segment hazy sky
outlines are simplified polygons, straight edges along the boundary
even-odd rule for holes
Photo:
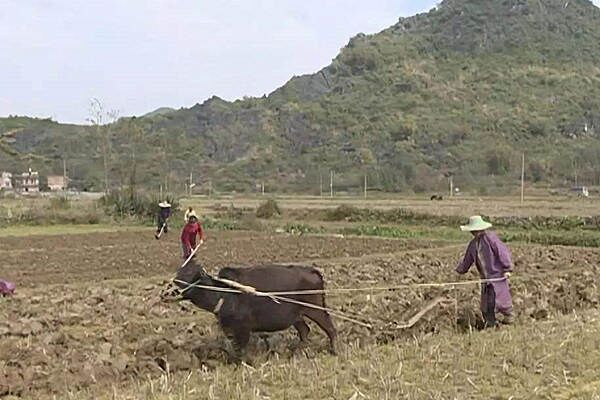
[[[314,72],[328,64],[350,37],[359,32],[374,33],[395,23],[399,17],[429,10],[436,4],[435,0],[48,0],[0,0],[0,117],[11,114],[47,117],[63,122],[84,122],[88,116],[89,100],[93,97],[100,99],[107,108],[119,110],[121,115],[140,115],[160,107],[189,107],[215,94],[229,100],[246,96],[261,96],[284,84],[291,76]]]

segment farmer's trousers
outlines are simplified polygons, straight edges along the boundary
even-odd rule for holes
[[[164,228],[163,232],[166,233],[168,232],[167,219],[163,218],[162,215],[159,215],[157,219],[157,234],[162,228],[164,223]]]
[[[492,283],[483,283],[481,286],[481,301],[480,305],[483,318],[485,322],[485,327],[496,327],[495,307],[496,309],[495,300],[495,292]]]
[[[496,320],[495,316],[496,312],[500,313],[504,315],[503,323],[510,323],[513,318],[513,311],[512,298],[508,281],[506,280],[489,283],[483,283],[481,286],[481,311],[487,327],[488,326],[492,327],[496,325]]]

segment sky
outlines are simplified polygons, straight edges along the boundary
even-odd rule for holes
[[[89,105],[92,98],[100,99],[106,109],[117,110],[121,116],[141,115],[161,107],[190,107],[214,95],[230,100],[267,94],[284,84],[293,76],[314,72],[329,64],[351,37],[360,32],[375,33],[395,23],[400,16],[408,16],[431,9],[438,0],[0,0],[0,116],[23,115],[54,119],[61,122],[85,123],[89,115]]]

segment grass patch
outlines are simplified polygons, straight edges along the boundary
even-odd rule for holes
[[[286,224],[282,228],[284,232],[292,234],[313,234],[322,233],[326,230],[322,227],[314,227],[310,225],[302,223],[295,222],[291,222]]]
[[[415,238],[424,237],[425,233],[420,231],[395,227],[385,226],[357,226],[359,227],[345,228],[341,230],[341,234],[348,234],[362,236],[373,236],[397,238]]]
[[[428,240],[457,241],[463,241],[470,240],[470,236],[455,228],[441,226],[437,227],[406,225],[395,226],[393,225],[360,225],[356,226],[345,227],[338,230],[338,232],[347,235],[368,236],[372,236],[388,238],[408,238]]]
[[[59,196],[61,197],[53,197],[49,199],[50,207],[51,208],[57,210],[67,210],[71,208],[71,201],[68,197],[64,196]]]
[[[202,225],[204,229],[224,230],[228,231],[235,230],[241,230],[240,224],[238,221],[230,220],[224,220],[212,218],[211,217],[207,217],[202,220]]]
[[[515,242],[532,243],[546,245],[561,245],[568,246],[591,247],[600,247],[600,232],[592,231],[571,231],[567,232],[535,231],[521,231],[519,232],[509,232],[501,234],[502,239],[507,242]]]
[[[441,226],[437,227],[431,227],[408,225],[395,226],[383,225],[360,225],[341,228],[338,232],[346,235],[371,236],[390,238],[411,238],[429,240],[439,240],[466,241],[472,239],[469,235],[455,228]],[[500,229],[498,233],[503,241],[508,242],[549,245],[556,245],[586,247],[600,247],[600,232],[582,229],[569,231],[549,230]]]
[[[452,227],[457,228],[467,222],[464,217],[452,215],[437,215],[413,211],[408,209],[400,208],[385,210],[362,208],[357,208],[353,206],[343,205],[326,211],[323,218],[326,221],[334,221],[383,223],[387,224],[394,223],[409,225],[423,225]],[[484,215],[483,218],[493,223],[495,227],[546,230],[562,230],[600,229],[600,216],[588,216],[548,217],[542,216],[520,217],[489,217]]]

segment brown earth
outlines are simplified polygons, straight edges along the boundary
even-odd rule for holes
[[[165,241],[155,241],[150,234],[124,233],[17,238],[2,240],[0,276],[18,282],[16,297],[0,299],[0,396],[9,394],[38,398],[91,388],[108,388],[121,383],[182,370],[211,369],[226,360],[224,349],[230,346],[216,326],[213,316],[185,303],[169,304],[160,302],[159,293],[180,262],[176,235],[171,232]],[[236,232],[214,233],[199,257],[213,272],[222,265],[268,261],[310,260],[324,273],[329,288],[407,285],[426,282],[445,282],[457,280],[452,268],[462,252],[461,247],[410,241],[369,238],[303,237]],[[341,343],[368,346],[408,335],[426,335],[470,328],[478,324],[478,286],[456,288],[407,288],[395,291],[378,291],[329,296],[328,306],[356,314],[377,326],[373,332],[344,321],[336,320]],[[600,250],[561,247],[521,246],[514,248],[516,276],[511,280],[519,323],[529,323],[558,314],[597,307],[599,299],[598,281]],[[327,342],[317,326],[313,326],[308,346],[300,350],[293,331],[271,335],[264,340],[253,339],[248,356],[269,350],[279,357],[292,357],[298,350],[309,357],[326,350]],[[405,322],[431,299],[446,296],[450,301],[427,314],[410,330],[390,330],[390,322]]]
[[[2,259],[0,274],[3,278],[19,282],[20,286],[32,287],[38,284],[75,283],[90,280],[97,282],[104,280],[146,277],[160,275],[166,276],[175,271],[182,261],[180,257],[181,252],[177,232],[170,233],[157,242],[151,232],[129,232],[44,236],[2,238],[0,249]],[[286,261],[355,256],[377,253],[386,253],[423,247],[418,241],[383,240],[375,238],[341,238],[333,236],[310,236],[270,235],[254,232],[238,232],[209,232],[207,244],[201,249],[199,258],[208,270],[232,264],[247,264],[269,261]]]

